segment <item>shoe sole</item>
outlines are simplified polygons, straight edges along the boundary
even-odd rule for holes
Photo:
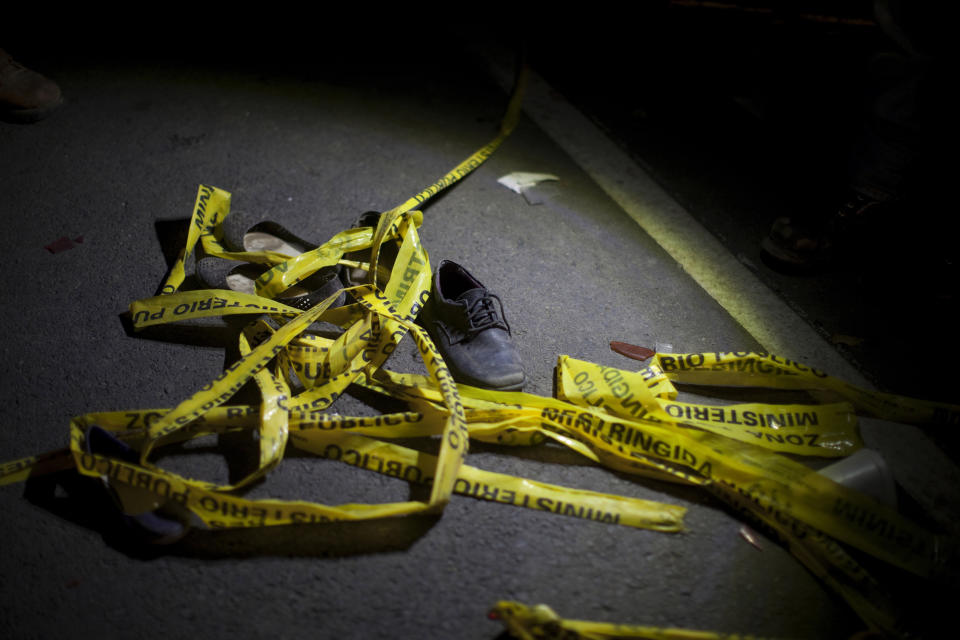
[[[458,380],[456,374],[454,374],[454,381],[461,384],[485,390],[500,392],[513,391],[522,391],[527,382],[526,376],[518,383],[497,387],[486,384],[479,384],[464,380]]]
[[[62,97],[54,103],[40,107],[25,109],[16,109],[0,111],[0,120],[13,124],[31,124],[44,119],[60,108],[64,102]]]

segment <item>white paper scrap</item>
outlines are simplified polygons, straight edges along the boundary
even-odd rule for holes
[[[559,179],[557,176],[550,174],[523,172],[513,172],[503,176],[498,179],[499,183],[519,194],[523,194],[524,190],[535,185],[540,182],[549,180],[558,181]]]

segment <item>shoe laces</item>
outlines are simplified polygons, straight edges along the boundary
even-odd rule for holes
[[[467,304],[466,312],[468,324],[468,334],[472,337],[479,333],[488,329],[498,327],[510,333],[510,328],[506,320],[502,302],[496,294],[486,292]]]

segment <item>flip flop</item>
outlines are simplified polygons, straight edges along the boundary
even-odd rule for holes
[[[222,242],[231,251],[271,251],[292,257],[316,248],[318,245],[301,238],[275,221],[258,219],[248,212],[233,212],[225,218],[221,226],[223,234]]]
[[[278,223],[271,221],[257,221],[243,211],[228,215],[222,225],[222,242],[229,251],[271,251],[293,257],[319,246],[301,238]],[[253,295],[255,291],[254,280],[271,267],[265,265],[241,262],[205,255],[200,247],[196,263],[196,276],[205,287],[216,289],[227,289]],[[283,292],[276,300],[305,311],[344,287],[340,266],[336,265],[322,268],[299,283]],[[346,294],[342,294],[330,307],[342,307],[346,300]]]

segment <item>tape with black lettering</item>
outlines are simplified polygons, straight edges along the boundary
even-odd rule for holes
[[[891,637],[908,637],[912,634],[905,633],[904,613],[897,605],[889,592],[856,560],[835,540],[823,533],[780,512],[775,513],[758,511],[751,507],[748,496],[742,495],[737,488],[722,481],[709,485],[708,490],[731,506],[740,515],[782,544],[814,575],[842,597],[861,618],[873,629]]]
[[[703,406],[679,403],[672,382],[825,389],[839,393],[861,412],[922,422],[959,422],[957,407],[867,392],[795,363],[766,354],[658,354],[636,383],[665,415],[619,416],[584,399],[583,405],[517,392],[491,392],[456,384],[428,336],[412,322],[430,293],[430,265],[416,230],[424,218],[415,208],[472,172],[502,143],[519,118],[519,95],[515,93],[498,136],[417,195],[381,215],[376,228],[346,230],[314,250],[297,257],[268,252],[228,252],[221,242],[222,224],[230,209],[230,193],[203,184],[199,189],[186,244],[165,281],[160,298],[137,301],[130,307],[136,327],[184,319],[241,313],[272,316],[278,328],[264,325],[248,337],[239,362],[174,409],[88,414],[71,421],[70,446],[73,464],[86,475],[106,475],[114,482],[152,491],[159,499],[180,501],[210,526],[248,526],[396,516],[440,508],[458,488],[485,486],[476,493],[505,496],[488,475],[478,480],[464,462],[470,437],[514,445],[536,445],[549,438],[613,469],[718,489],[721,485],[755,517],[776,523],[785,519],[850,544],[888,562],[926,576],[937,566],[940,541],[890,510],[772,451],[688,426],[732,422],[695,414]],[[358,433],[384,438],[431,434],[441,436],[429,501],[332,507],[296,501],[244,500],[205,482],[184,479],[147,462],[151,447],[233,429],[257,429],[262,438],[259,475],[279,462],[285,438],[359,438]],[[272,266],[257,284],[258,297],[226,291],[177,292],[185,278],[184,264],[200,241],[207,254]],[[369,270],[370,284],[350,291],[358,302],[342,308],[324,309],[331,299],[305,312],[283,305],[279,295],[321,267],[339,262]],[[353,382],[407,400],[423,411],[406,413],[395,424],[363,418],[347,429],[350,418],[317,418],[314,410],[328,407]],[[84,452],[84,433],[91,424],[105,425],[142,453],[142,465],[135,465]],[[395,374],[381,367],[402,337],[410,332],[430,375]],[[22,480],[59,456],[55,452],[0,465],[0,484]],[[225,405],[234,392],[253,377],[265,399],[256,407]],[[833,559],[827,546],[814,552],[798,547],[798,558],[804,554],[854,577],[860,575],[845,561]],[[328,320],[346,329],[335,341],[304,333],[313,320]],[[397,244],[397,257],[390,270],[377,268],[384,243]],[[836,588],[853,590],[849,601],[869,599],[855,579]],[[291,398],[289,374],[299,378],[306,390]],[[343,253],[370,250],[367,261],[344,260]],[[273,366],[279,354],[284,354],[284,368]],[[527,482],[504,476],[499,483]],[[308,363],[315,367],[313,377],[303,371]]]
[[[223,220],[230,214],[230,193],[204,184],[199,188],[185,246],[161,289],[166,296],[176,295],[185,278],[184,265],[200,240],[207,255],[274,265],[257,284],[260,290],[275,294],[324,265],[336,263],[346,250],[362,250],[370,237],[370,270],[375,272],[381,243],[393,238],[400,239],[398,262],[403,268],[393,269],[384,288],[387,294],[377,301],[374,292],[361,300],[369,312],[364,321],[367,328],[382,327],[376,350],[361,344],[358,354],[350,359],[346,338],[330,345],[324,357],[340,368],[330,369],[330,379],[339,387],[348,385],[352,376],[365,375],[362,370],[380,366],[412,323],[429,290],[430,266],[415,231],[423,216],[413,208],[472,172],[500,145],[518,121],[522,90],[513,95],[497,137],[465,160],[438,181],[400,206],[384,213],[372,235],[369,229],[347,230],[305,257],[287,256],[270,252],[229,252],[221,243]],[[248,313],[271,313],[281,326],[261,343],[242,352],[241,358],[219,377],[171,410],[164,412],[147,426],[145,434],[140,440],[141,463],[146,473],[164,474],[147,460],[156,444],[185,438],[205,415],[215,411],[253,376],[266,396],[261,408],[272,407],[259,417],[271,423],[285,401],[294,402],[282,381],[266,368],[279,353],[325,311],[336,294],[302,314],[262,295],[246,298],[233,292],[210,292],[188,292],[180,299],[136,301],[131,309],[137,327],[183,319],[236,313],[241,304]],[[456,473],[465,455],[469,436],[453,379],[426,333],[415,327],[414,334],[447,408],[436,478],[427,508],[439,508],[449,498]],[[259,474],[276,462],[285,427],[279,422],[267,427]],[[76,463],[83,454],[82,446],[85,418],[71,424],[71,445]],[[31,463],[10,464],[6,477],[20,478]],[[393,514],[424,508],[420,506],[386,510]],[[356,360],[373,352],[362,367]],[[208,490],[203,483],[193,483],[196,489]],[[383,513],[383,507],[373,505],[372,510]]]
[[[258,371],[268,364],[286,344],[318,318],[336,298],[339,294],[333,294],[325,300],[281,327],[267,339],[249,352],[243,355],[217,378],[151,425],[149,429],[149,438],[142,452],[141,460],[145,465],[150,451],[157,442],[230,398]]]
[[[188,234],[184,249],[180,252],[165,281],[161,288],[163,294],[175,293],[186,279],[185,262],[193,252],[202,233],[205,229],[216,221],[219,216],[226,215],[230,206],[230,194],[209,185],[200,185],[188,229]]]
[[[444,415],[437,410],[427,415],[417,412],[407,412],[369,416],[345,416],[318,411],[306,412],[297,411],[290,414],[289,422],[290,428],[296,431],[351,431],[377,437],[392,438],[408,438],[433,436],[442,434]]]
[[[740,386],[831,391],[855,407],[858,414],[894,421],[920,425],[933,424],[960,424],[960,405],[918,399],[892,394],[867,390],[800,363],[771,354],[746,352],[707,352],[688,354],[655,354],[654,360],[672,380],[686,384],[721,386]]]
[[[45,453],[0,463],[0,486],[26,481],[30,477],[36,475],[42,475],[68,469],[73,468],[73,462],[68,449],[61,449]]]
[[[338,264],[344,253],[369,248],[372,236],[368,229],[350,229],[334,235],[331,239],[319,247],[278,263],[258,277],[254,284],[257,295],[269,298],[274,298],[322,268]]]
[[[514,430],[524,433],[522,437],[536,444],[549,439],[571,448],[589,459],[614,469],[663,481],[700,485],[710,481],[680,465],[660,460],[641,452],[632,452],[629,458],[623,459],[603,450],[594,450],[590,441],[582,442],[575,431],[558,430],[542,418],[548,413],[569,417],[576,414],[577,407],[565,401],[521,392],[497,392],[461,384],[457,386],[468,410],[487,412],[480,424],[470,424],[471,435],[491,442]],[[363,383],[367,387],[421,407],[425,411],[436,410],[440,395],[427,378],[416,374],[400,374],[384,369],[378,369],[372,378]],[[578,420],[594,420],[590,415]]]
[[[912,523],[892,509],[863,494],[842,486],[808,468],[781,455],[747,442],[741,442],[706,432],[664,424],[658,426],[616,418],[598,409],[586,407],[566,410],[544,407],[543,422],[551,428],[575,435],[580,441],[611,456],[627,460],[642,455],[685,467],[709,481],[724,479],[750,494],[756,509],[784,511],[813,527],[885,561],[923,576],[929,576],[938,563],[944,541]]]
[[[630,459],[638,454],[685,466],[708,480],[724,479],[749,492],[757,509],[785,511],[800,520],[870,554],[920,575],[930,575],[937,558],[939,542],[937,538],[907,520],[888,507],[864,495],[837,484],[802,465],[766,449],[713,434],[664,425],[656,426],[620,419],[616,421],[594,409],[583,408],[581,414],[544,409],[544,422],[553,428],[575,433],[580,440],[615,457]]]
[[[767,404],[701,405],[654,397],[643,374],[595,364],[563,356],[558,365],[558,396],[580,406],[601,407],[613,415],[641,422],[692,425],[731,438],[785,453],[831,457],[839,457],[851,454],[862,446],[852,405],[848,403],[836,403],[824,405],[771,405]]]
[[[120,483],[150,491],[164,502],[171,500],[192,512],[209,527],[217,528],[234,527],[256,527],[289,524],[330,522],[341,520],[358,520],[405,515],[424,511],[425,503],[413,501],[378,504],[351,504],[331,506],[301,501],[267,499],[251,500],[213,489],[208,483],[187,480],[158,468],[135,465],[107,457],[84,452],[82,445],[84,433],[78,422],[74,422],[71,445],[78,471],[82,474],[95,477],[106,476],[111,483]]]
[[[219,490],[230,491],[262,478],[280,462],[285,451],[289,429],[289,413],[285,403],[289,401],[291,394],[288,384],[281,376],[276,375],[268,368],[264,367],[254,373],[254,379],[261,392],[260,418],[257,433],[257,440],[259,444],[258,468],[241,480],[231,486],[224,486]],[[246,356],[252,352],[251,344],[256,344],[274,333],[271,327],[261,320],[246,327],[239,337],[239,346],[240,354]]]
[[[172,443],[214,434],[253,429],[258,425],[260,420],[258,407],[246,405],[228,405],[213,408],[182,431],[170,437],[167,442]],[[146,437],[148,427],[160,417],[169,412],[169,408],[90,413],[85,415],[85,423],[95,424],[137,447]],[[62,449],[0,464],[0,486],[26,480],[31,475],[38,475],[75,467],[70,449]]]
[[[154,325],[184,321],[200,318],[242,314],[274,314],[283,318],[293,318],[303,313],[298,309],[267,298],[228,290],[195,290],[184,292],[176,292],[139,300],[130,304],[130,312],[134,327],[138,329]]]
[[[937,561],[941,540],[908,521],[891,509],[862,494],[837,484],[802,465],[761,447],[668,422],[654,423],[619,418],[598,407],[579,407],[556,399],[542,398],[518,392],[495,392],[460,386],[464,399],[481,398],[485,400],[541,407],[541,427],[547,431],[574,438],[594,452],[592,459],[603,459],[605,464],[620,460],[621,470],[629,471],[656,459],[667,466],[658,470],[683,478],[684,474],[698,483],[725,479],[750,492],[757,510],[788,510],[793,517],[888,562],[922,575],[929,575]],[[415,394],[426,400],[435,400],[435,393],[421,380],[408,376],[401,381],[422,383],[416,388],[404,387],[403,394],[410,398]],[[396,385],[397,377],[383,370],[377,374],[379,381]],[[788,509],[781,509],[780,502],[788,502]],[[563,367],[565,357],[561,357],[559,367]]]
[[[465,464],[460,467],[454,486],[454,493],[495,502],[605,523],[669,532],[681,531],[685,507],[565,487],[483,470]],[[411,482],[432,484],[437,462],[436,456],[363,436],[340,432],[312,430],[292,432],[290,441],[297,447],[323,457],[332,459]]]

